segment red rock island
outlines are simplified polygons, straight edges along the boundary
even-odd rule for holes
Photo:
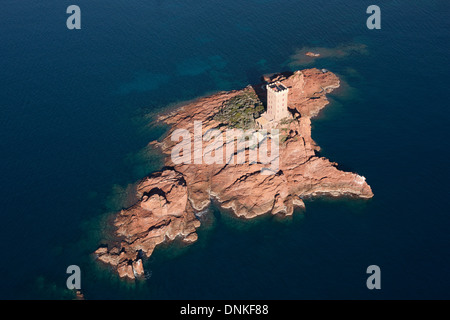
[[[212,200],[223,209],[229,209],[237,216],[249,219],[264,214],[275,214],[292,215],[295,207],[304,208],[305,204],[302,199],[321,196],[348,196],[360,198],[372,198],[373,194],[364,177],[354,173],[337,170],[337,164],[318,155],[319,148],[311,137],[311,118],[329,103],[325,95],[340,86],[340,82],[336,74],[316,69],[279,74],[264,78],[266,83],[281,83],[288,91],[288,107],[292,118],[274,124],[280,129],[279,168],[275,175],[261,175],[261,169],[265,166],[260,163],[218,164],[173,163],[170,154],[178,141],[172,141],[171,134],[179,128],[194,132],[194,121],[201,121],[203,133],[210,129],[225,130],[231,126],[242,125],[256,125],[259,114],[248,117],[242,115],[236,120],[231,113],[224,112],[224,108],[230,108],[231,102],[238,106],[250,100],[263,112],[263,103],[267,94],[263,85],[249,86],[241,90],[217,93],[197,100],[159,117],[156,121],[170,125],[169,134],[160,142],[153,142],[165,156],[165,168],[145,178],[138,184],[137,190],[139,201],[131,207],[118,213],[113,222],[115,230],[112,239],[95,251],[98,260],[113,267],[121,277],[133,279],[144,275],[142,259],[149,258],[158,244],[178,238],[188,243],[198,240],[196,230],[201,224],[196,214],[208,208]],[[216,148],[216,152],[224,152],[226,142]]]

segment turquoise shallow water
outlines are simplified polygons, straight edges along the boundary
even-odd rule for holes
[[[115,298],[188,299],[239,298],[372,298],[449,298],[449,265],[448,131],[449,12],[448,1],[378,1],[382,11],[382,30],[370,31],[365,26],[367,6],[373,3],[362,1],[295,1],[291,0],[207,1],[77,1],[82,10],[82,30],[70,31],[65,28],[65,9],[73,2],[49,1],[25,4],[7,0],[0,12],[0,124],[2,219],[0,226],[3,259],[0,270],[3,277],[0,298],[70,298],[65,286],[67,265],[76,264],[82,268],[82,288],[87,299]],[[144,114],[212,92],[239,88],[258,81],[261,74],[309,67],[327,68],[342,77],[343,87],[331,95],[332,102],[313,122],[313,137],[322,148],[322,155],[339,163],[342,169],[364,174],[376,195],[371,201],[330,200],[310,201],[304,214],[298,212],[290,219],[264,217],[243,223],[215,210],[199,233],[199,242],[187,247],[176,245],[158,249],[146,265],[151,274],[148,280],[134,285],[123,283],[91,261],[88,254],[95,250],[106,215],[120,206],[125,187],[160,166],[157,156],[142,156],[145,145],[163,133],[165,128],[146,128]],[[298,66],[292,56],[303,47],[341,48],[345,53]],[[365,286],[367,265],[378,264],[382,271],[382,291],[371,292]],[[347,50],[365,44],[366,50]]]

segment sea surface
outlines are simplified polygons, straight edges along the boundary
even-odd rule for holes
[[[238,0],[26,1],[2,0],[0,14],[0,197],[1,299],[73,299],[73,293],[66,289],[67,266],[80,265],[82,290],[86,299],[387,299],[450,298],[450,235],[449,140],[450,2],[446,0],[410,1],[313,0]],[[187,247],[176,243],[159,247],[146,263],[147,279],[134,284],[119,280],[114,273],[93,261],[91,254],[100,242],[114,212],[124,206],[131,184],[160,167],[162,159],[146,149],[147,143],[162,136],[167,128],[148,126],[150,115],[179,103],[222,90],[238,89],[259,81],[262,74],[310,67],[325,68],[339,75],[343,85],[330,96],[330,105],[313,121],[312,136],[322,148],[321,155],[339,163],[340,168],[364,175],[376,195],[372,200],[325,199],[306,202],[307,209],[288,218],[265,216],[245,222],[212,207],[195,243]],[[66,8],[74,3],[81,8],[81,30],[66,29]],[[368,30],[366,8],[374,3],[381,7],[381,30]],[[366,289],[367,267],[373,264],[381,267],[381,290]],[[326,52],[322,58],[305,60],[302,51],[310,49]]]

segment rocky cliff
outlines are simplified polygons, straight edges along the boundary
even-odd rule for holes
[[[282,125],[279,152],[279,166],[276,174],[266,175],[260,173],[265,166],[259,162],[237,164],[231,163],[217,164],[173,163],[170,155],[178,141],[172,141],[171,134],[178,129],[186,129],[190,132],[194,132],[194,121],[202,121],[202,134],[211,129],[225,130],[226,126],[219,122],[214,117],[225,102],[245,92],[256,93],[264,101],[265,93],[262,85],[229,92],[221,92],[189,103],[169,113],[159,116],[158,121],[168,124],[171,128],[163,142],[153,142],[166,157],[164,170],[152,174],[141,181],[137,188],[139,200],[134,206],[118,213],[114,221],[116,241],[103,245],[94,252],[100,262],[113,266],[120,276],[132,279],[144,275],[143,259],[150,257],[155,247],[162,242],[178,238],[185,242],[192,242],[197,240],[196,228],[201,225],[195,214],[207,209],[213,199],[222,208],[230,209],[235,215],[246,218],[252,218],[265,213],[291,215],[295,207],[304,208],[305,204],[302,199],[319,196],[349,196],[361,198],[371,198],[373,193],[365,178],[355,173],[345,172],[337,169],[337,164],[318,155],[319,148],[311,137],[311,118],[328,104],[326,94],[339,87],[339,78],[331,72],[324,72],[317,69],[310,69],[291,73],[279,74],[266,78],[265,81],[280,81],[289,88],[289,106],[294,119]],[[221,145],[215,147],[215,152],[225,153],[226,144],[230,142],[225,140]]]

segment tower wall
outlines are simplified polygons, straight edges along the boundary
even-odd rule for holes
[[[277,121],[289,116],[290,114],[288,110],[288,94],[289,90],[285,86],[278,82],[276,83],[268,84],[266,88],[267,88],[267,117],[268,119]]]

